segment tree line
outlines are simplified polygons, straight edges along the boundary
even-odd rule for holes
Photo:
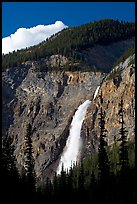
[[[16,67],[22,65],[20,64],[29,60],[39,60],[43,58],[47,58],[51,56],[52,55],[59,54],[64,56],[68,58],[69,60],[70,61],[75,62],[73,61],[80,62],[85,62],[85,58],[84,57],[81,53],[82,50],[85,50],[95,45],[96,44],[106,45],[113,42],[130,38],[135,35],[135,24],[133,23],[122,21],[115,20],[111,19],[102,19],[104,20],[96,21],[84,25],[73,27],[67,28],[51,36],[50,38],[43,42],[37,45],[24,49],[18,50],[8,54],[3,54],[2,59],[2,68],[3,72],[6,68]]]
[[[62,170],[60,175],[55,174],[51,181],[47,176],[46,182],[40,185],[36,185],[36,177],[34,169],[34,163],[32,143],[32,128],[31,124],[28,124],[26,134],[24,138],[25,142],[24,155],[24,162],[25,160],[24,170],[21,176],[20,176],[16,167],[16,162],[14,154],[14,148],[12,144],[12,140],[10,136],[3,138],[2,151],[2,163],[1,167],[3,180],[2,187],[4,193],[2,194],[5,202],[8,200],[15,202],[19,202],[18,198],[24,201],[28,201],[31,203],[49,203],[60,202],[58,203],[74,202],[97,203],[118,203],[122,204],[127,203],[135,203],[135,163],[134,159],[131,166],[130,162],[129,147],[127,140],[127,131],[124,124],[124,116],[123,101],[122,97],[119,106],[119,124],[120,122],[119,138],[114,137],[114,141],[112,149],[108,148],[107,135],[107,131],[105,128],[105,112],[103,109],[102,93],[100,96],[100,102],[101,106],[100,108],[99,127],[100,131],[99,136],[99,140],[98,153],[91,155],[88,165],[84,160],[79,163],[81,164],[75,164],[67,172],[62,164]],[[134,150],[132,145],[132,152],[134,155]]]

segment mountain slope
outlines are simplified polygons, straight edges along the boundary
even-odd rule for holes
[[[103,20],[97,21],[77,27],[67,28],[53,36],[45,42],[43,42],[36,46],[34,46],[28,49],[18,51],[7,55],[3,55],[2,63],[3,70],[6,68],[13,67],[19,65],[23,62],[30,60],[39,60],[42,58],[47,58],[53,55],[58,55],[56,54],[62,55],[68,58],[70,63],[75,61],[76,62],[82,62],[86,66],[90,66],[91,70],[94,66],[98,69],[105,71],[104,67],[98,66],[98,64],[94,63],[96,57],[101,61],[100,57],[101,53],[95,56],[94,60],[92,57],[89,64],[89,58],[86,57],[87,49],[93,49],[92,53],[90,54],[94,54],[94,46],[99,45],[104,46],[108,49],[106,46],[111,44],[117,42],[124,40],[132,39],[135,35],[135,27],[134,23],[123,22],[121,21],[109,19],[105,19]],[[120,45],[121,49],[117,49],[113,54],[112,49],[110,55],[107,54],[106,57],[111,56],[111,63],[107,66],[106,71],[110,70],[112,64],[127,48],[133,46],[133,41],[132,44],[128,45],[124,48],[125,44],[121,46]],[[78,65],[77,70],[82,70]],[[97,51],[99,51],[98,47]],[[96,47],[95,51],[96,52]]]

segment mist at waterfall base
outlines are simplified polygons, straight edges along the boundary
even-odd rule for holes
[[[81,131],[82,123],[83,121],[88,107],[91,102],[92,101],[86,100],[84,103],[79,106],[73,117],[73,119],[71,125],[69,136],[67,140],[66,145],[64,149],[60,160],[59,165],[57,169],[57,174],[60,174],[62,169],[62,163],[65,171],[66,171],[70,169],[70,167],[78,161],[80,155],[80,151],[82,146],[82,140],[80,135]]]

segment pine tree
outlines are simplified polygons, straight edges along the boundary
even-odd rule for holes
[[[125,175],[129,166],[128,153],[127,137],[127,133],[126,135],[127,132],[124,126],[124,115],[123,104],[123,100],[121,97],[120,107],[119,114],[120,118],[119,122],[121,125],[120,132],[119,130],[120,135],[120,139],[119,140],[121,141],[119,149],[119,155],[121,170],[121,175]]]
[[[58,183],[58,179],[56,171],[53,179],[53,188],[54,198],[56,199],[58,196],[59,188]]]
[[[79,173],[78,178],[78,191],[81,193],[83,193],[84,189],[84,173],[83,162],[81,161]]]
[[[14,153],[14,149],[13,142],[12,138],[8,135],[6,135],[2,137],[2,149],[1,166],[1,172],[2,180],[1,184],[2,190],[3,191],[2,196],[4,196],[4,198],[5,204],[8,200],[16,202],[15,201],[15,195],[19,193],[19,174],[16,165],[16,159]]]
[[[108,144],[107,145],[106,137],[105,120],[105,111],[103,111],[102,106],[103,101],[102,94],[102,92],[100,97],[101,101],[101,105],[99,122],[100,130],[99,146],[98,151],[99,155],[98,160],[99,174],[99,178],[101,182],[105,182],[109,179],[108,178],[110,171],[110,166],[108,157],[106,148]]]
[[[102,196],[100,198],[105,200],[105,194],[107,195],[108,193],[110,177],[110,166],[108,157],[106,148],[107,146],[106,136],[105,121],[105,111],[103,111],[102,106],[103,102],[102,93],[101,91],[100,101],[101,100],[100,116],[99,120],[100,132],[99,144],[98,151],[98,168],[99,172],[98,175],[100,186],[100,192]]]
[[[53,186],[51,180],[50,181],[49,177],[46,178],[46,183],[44,192],[45,198],[47,202],[51,202],[53,198],[52,196],[54,195],[53,192],[54,188],[53,190]]]
[[[128,153],[127,136],[127,132],[124,126],[124,117],[123,100],[121,96],[120,108],[119,113],[120,118],[119,122],[121,125],[120,132],[119,130],[120,136],[119,142],[120,140],[119,153],[120,175],[120,194],[122,202],[125,202],[129,200],[130,201],[129,197],[128,196],[130,191],[129,190],[129,180],[130,176],[129,171],[129,166]]]
[[[84,170],[83,163],[81,160],[80,167],[78,169],[78,191],[77,198],[79,201],[84,202],[86,200],[85,195],[85,189],[84,182],[85,184]]]
[[[73,189],[74,191],[73,187],[74,189],[73,184],[73,170],[72,166],[71,166],[69,171],[67,175],[67,190],[69,197],[70,195],[70,199],[72,202],[72,197],[74,193]]]
[[[16,167],[16,159],[14,153],[14,147],[12,143],[13,143],[13,142],[12,138],[8,135],[5,136],[1,139],[3,139],[2,142],[2,164],[4,169],[8,169],[6,170],[11,173],[14,172],[12,173],[16,172],[17,168]]]
[[[115,135],[114,137],[114,141],[112,146],[112,150],[110,150],[110,154],[111,168],[111,172],[115,174],[113,175],[117,175],[119,171],[119,164],[118,166],[119,162],[119,148],[117,140]]]
[[[97,197],[96,193],[97,195],[97,188],[95,176],[94,171],[92,171],[90,177],[90,182],[88,190],[88,194],[89,202],[94,203],[98,202],[96,201]]]
[[[28,125],[27,123],[26,133],[24,139],[25,140],[24,155],[25,164],[24,166],[25,170],[25,174],[27,186],[28,191],[30,194],[35,192],[35,185],[36,181],[35,177],[34,164],[33,152],[32,141],[31,137],[32,135],[32,127],[30,123]]]
[[[67,179],[66,175],[66,171],[64,170],[64,166],[62,163],[62,168],[60,177],[59,181],[59,185],[60,191],[61,193],[66,194],[66,179]]]

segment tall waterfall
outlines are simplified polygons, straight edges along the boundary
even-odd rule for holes
[[[72,164],[73,164],[77,162],[79,158],[80,152],[82,145],[82,141],[80,135],[82,124],[83,121],[86,113],[86,111],[88,107],[91,102],[92,101],[86,100],[84,103],[79,106],[73,117],[73,119],[71,125],[69,136],[67,140],[66,145],[63,151],[59,164],[57,171],[57,174],[60,174],[62,167],[62,163],[63,165],[65,170],[69,170]]]

